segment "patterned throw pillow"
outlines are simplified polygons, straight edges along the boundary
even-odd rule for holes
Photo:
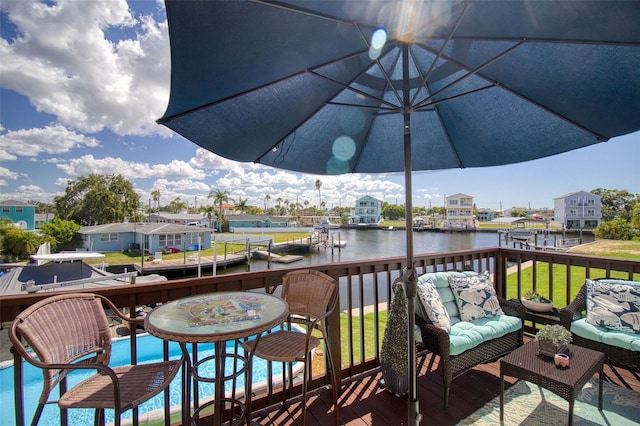
[[[470,321],[481,318],[504,314],[501,308],[494,288],[490,280],[489,273],[490,272],[486,271],[475,276],[467,277],[448,277],[449,284],[454,294],[460,313],[460,317],[462,321]]]
[[[629,284],[593,280],[586,279],[587,293],[586,305],[587,309],[586,321],[593,325],[630,333],[640,334],[640,286]]]
[[[431,279],[429,279],[423,282],[419,282],[417,287],[418,299],[420,303],[422,311],[425,313],[434,326],[441,328],[448,332],[451,327],[451,321],[448,313],[445,308],[443,303],[434,283]]]

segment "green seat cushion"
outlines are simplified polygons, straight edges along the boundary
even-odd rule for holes
[[[571,325],[571,332],[583,338],[626,349],[634,351],[640,351],[640,335],[614,330],[607,328],[593,325],[587,322],[585,318],[573,321]]]
[[[519,330],[522,326],[522,322],[520,318],[507,315],[495,315],[497,316],[481,318],[471,321],[461,321],[457,319],[456,323],[452,317],[452,326],[449,332],[450,342],[450,355],[457,355],[477,346],[483,342],[497,338]]]

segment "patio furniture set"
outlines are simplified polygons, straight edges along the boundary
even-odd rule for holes
[[[166,389],[182,366],[183,383],[216,382],[216,396],[210,403],[200,405],[196,396],[191,409],[190,386],[183,386],[183,424],[191,424],[209,404],[215,406],[213,424],[243,424],[251,419],[251,393],[242,401],[224,394],[224,382],[245,374],[245,389],[251,388],[251,363],[254,356],[269,360],[304,364],[302,389],[303,425],[312,350],[327,340],[327,316],[337,307],[338,289],[336,280],[325,274],[312,270],[289,272],[284,276],[280,296],[249,292],[223,292],[184,298],[161,305],[143,319],[124,316],[106,297],[90,294],[68,294],[51,297],[33,305],[16,317],[8,333],[16,351],[16,360],[23,359],[43,369],[45,384],[34,419],[36,424],[52,390],[60,383],[64,390],[67,373],[75,369],[94,369],[99,373],[63,393],[57,402],[61,408],[96,408],[96,422],[102,422],[105,408],[115,409],[115,424],[119,426],[121,413],[138,405]],[[639,372],[640,337],[638,322],[640,294],[640,283],[626,280],[588,280],[570,305],[559,311],[558,320],[573,333],[574,344],[569,346],[571,361],[569,368],[556,368],[554,361],[539,354],[536,340],[523,345],[523,323],[527,313],[522,305],[497,296],[488,272],[430,272],[419,277],[415,313],[424,348],[431,352],[429,371],[438,355],[444,390],[444,408],[448,406],[451,381],[478,365],[500,359],[501,393],[501,421],[504,398],[504,375],[529,381],[552,391],[569,402],[569,423],[572,422],[574,399],[587,381],[597,373],[602,377],[604,362]],[[182,359],[117,368],[109,368],[111,338],[105,307],[127,322],[143,322],[148,333],[167,340],[180,342]],[[214,356],[192,362],[187,343],[215,342]],[[242,340],[245,355],[227,355],[224,349],[225,340]],[[209,360],[215,363],[215,377],[201,377],[197,368]],[[224,372],[225,358],[234,356],[240,367],[231,375]],[[332,387],[335,422],[339,422],[337,401],[340,387],[335,383]],[[230,417],[225,417],[224,403],[231,403]],[[327,349],[329,369],[335,368],[331,353]],[[16,412],[18,424],[22,424],[24,413]],[[293,324],[304,326],[301,333],[293,329]],[[267,332],[279,324],[283,326],[279,331]],[[603,405],[600,386],[599,409]],[[16,393],[22,387],[16,382]]]
[[[416,323],[420,330],[423,346],[432,353],[429,367],[430,371],[436,355],[440,358],[439,367],[442,373],[444,392],[444,408],[448,405],[451,381],[479,364],[492,362],[500,358],[501,390],[501,411],[503,404],[505,375],[533,382],[552,391],[569,402],[569,424],[572,423],[575,397],[594,374],[599,373],[601,382],[604,362],[636,372],[640,371],[640,282],[607,279],[587,281],[570,305],[549,315],[527,312],[523,305],[513,300],[508,301],[496,295],[487,272],[481,274],[471,271],[428,273],[418,279],[418,297],[416,301]],[[532,320],[546,324],[561,324],[571,331],[574,344],[569,346],[571,365],[567,368],[557,368],[553,358],[545,357],[539,353],[537,340],[523,344],[523,321]],[[599,409],[602,408],[602,394],[600,386]]]

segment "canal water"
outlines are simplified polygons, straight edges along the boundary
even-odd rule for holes
[[[402,230],[365,229],[341,229],[330,232],[334,240],[346,241],[346,246],[342,249],[327,247],[323,247],[303,255],[301,260],[286,264],[282,263],[271,262],[270,266],[266,260],[252,259],[249,265],[235,266],[217,270],[217,275],[259,270],[299,267],[312,267],[323,264],[401,256],[406,256],[406,232]],[[488,247],[495,247],[499,245],[499,232],[415,232],[413,237],[414,255],[438,253]],[[364,275],[362,284],[366,290],[362,302],[363,307],[386,302],[386,280],[381,275],[379,281],[378,288],[374,291],[375,286],[371,275]],[[340,288],[340,311],[348,309],[348,289],[342,278]],[[353,294],[358,294],[359,283],[354,279],[351,284]],[[201,271],[203,276],[211,276],[213,271],[209,268],[205,268]],[[593,236],[583,236],[583,242],[593,241]],[[360,308],[360,301],[356,300],[350,308]],[[263,238],[269,238],[269,234],[265,233]]]
[[[406,255],[406,232],[402,230],[369,229],[365,230],[341,228],[330,233],[334,240],[346,241],[346,246],[342,249],[327,247],[323,247],[303,256],[302,260],[287,264],[271,262],[271,269],[293,267],[360,260],[373,259]],[[497,246],[500,244],[498,231],[490,232],[414,232],[413,239],[414,255],[436,253]],[[253,259],[248,267],[252,271],[264,270],[269,268],[268,261]],[[245,272],[248,266],[243,265],[229,268],[219,273]],[[582,235],[582,242],[593,241],[593,235]],[[270,236],[265,232],[265,239]]]

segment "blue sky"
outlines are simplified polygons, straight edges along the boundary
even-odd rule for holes
[[[152,189],[160,190],[162,205],[178,198],[192,206],[212,202],[205,197],[213,189],[227,190],[233,200],[246,199],[250,205],[264,206],[264,196],[269,193],[271,206],[278,199],[318,205],[318,193],[314,184],[317,178],[322,181],[322,200],[329,206],[352,206],[355,199],[367,194],[392,203],[404,203],[403,174],[322,176],[298,174],[252,164],[232,162],[202,149],[154,122],[163,114],[168,101],[170,73],[169,41],[163,3],[151,0],[72,1],[0,0],[0,199],[50,201],[65,190],[67,180],[94,173],[104,174],[119,173],[131,181],[144,204],[148,202]],[[553,198],[572,192],[597,188],[623,189],[640,194],[640,131],[586,148],[530,162],[500,167],[413,173],[413,206],[441,205],[446,194],[463,193],[474,196],[478,207],[498,209],[514,207],[553,208]]]

